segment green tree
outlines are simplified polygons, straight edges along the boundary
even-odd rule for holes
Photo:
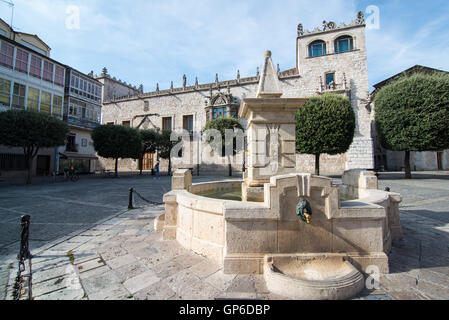
[[[12,147],[19,147],[23,148],[27,168],[28,172],[26,180],[27,185],[32,183],[31,175],[32,163],[41,148],[49,148],[64,145],[69,129],[66,123],[49,115],[35,112],[19,110],[9,110],[4,112],[0,112],[0,145]]]
[[[226,154],[227,144],[232,143],[232,147],[230,144],[227,148],[231,148],[234,155],[239,151],[236,141],[236,137],[231,141],[226,141],[226,135],[225,137],[226,130],[232,130],[237,129],[244,130],[240,122],[236,118],[228,117],[220,117],[222,118],[217,118],[207,122],[204,128],[203,127],[203,132],[209,130],[214,129],[219,131],[221,135],[222,140],[222,144],[221,149],[223,150],[215,150],[220,152],[228,157],[228,168],[229,176],[232,176],[232,164],[230,160],[230,154]],[[209,139],[209,144],[214,144],[213,139]]]
[[[140,135],[137,129],[119,125],[102,125],[95,128],[92,133],[92,139],[94,143],[94,148],[101,157],[115,159],[115,176],[118,176],[118,158],[126,158],[139,159],[141,152],[141,148],[142,144]]]
[[[140,133],[142,143],[142,147],[140,156],[139,161],[140,175],[142,175],[143,165],[143,158],[146,153],[154,153],[157,151],[158,143],[160,140],[160,135],[156,130],[150,129],[148,130],[141,130]]]
[[[417,73],[412,75],[402,77],[388,84],[379,90],[375,96],[375,122],[382,146],[389,150],[405,152],[404,166],[406,179],[411,179],[410,156],[410,151],[437,151],[449,148],[449,75],[441,73],[427,74]]]
[[[352,143],[356,126],[354,112],[348,98],[341,95],[331,94],[323,94],[325,95],[316,96],[309,98],[305,105],[296,112],[296,148],[299,153],[310,154],[315,155],[315,174],[320,175],[320,154],[327,154],[333,155],[345,153],[349,148]]]

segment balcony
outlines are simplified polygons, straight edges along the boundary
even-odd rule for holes
[[[81,118],[79,118],[71,116],[67,116],[67,121],[68,125],[78,127],[90,129],[93,129],[101,125],[99,124],[101,123]]]

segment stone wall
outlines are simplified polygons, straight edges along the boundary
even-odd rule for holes
[[[435,171],[439,170],[438,163],[437,152],[411,152],[410,158],[411,170],[414,171]],[[404,162],[405,152],[399,152],[391,151],[387,150],[386,154],[388,166],[388,170],[395,171],[404,171]],[[443,150],[442,153],[442,170],[449,170],[449,150]]]

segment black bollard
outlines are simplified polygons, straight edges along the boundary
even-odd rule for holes
[[[21,236],[20,259],[21,261],[24,259],[28,259],[32,257],[29,250],[29,236],[30,216],[26,215],[21,217],[21,225],[22,229]]]
[[[134,192],[133,188],[130,188],[129,191],[129,201],[128,208],[129,210],[134,209],[133,204],[133,192]]]

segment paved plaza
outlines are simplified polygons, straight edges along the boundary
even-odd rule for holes
[[[18,269],[13,259],[18,250],[19,219],[22,214],[31,214],[31,249],[33,256],[33,295],[36,300],[52,299],[87,300],[121,299],[285,299],[268,292],[261,275],[224,275],[220,266],[179,246],[176,241],[163,241],[160,232],[154,231],[154,219],[164,211],[163,206],[148,205],[136,210],[127,210],[129,188],[133,187],[147,199],[160,202],[163,194],[171,188],[168,176],[158,180],[151,177],[81,180],[77,183],[61,183],[23,187],[18,186],[2,188],[0,198],[0,246],[1,250],[0,271],[1,299],[11,298],[11,285]],[[390,187],[391,191],[402,193],[401,218],[405,239],[394,242],[390,258],[390,274],[380,276],[380,289],[363,292],[357,299],[449,299],[449,175],[442,173],[416,174],[414,180],[403,180],[401,175],[388,173],[380,175],[379,188]],[[194,181],[216,180],[216,177],[194,177]]]

